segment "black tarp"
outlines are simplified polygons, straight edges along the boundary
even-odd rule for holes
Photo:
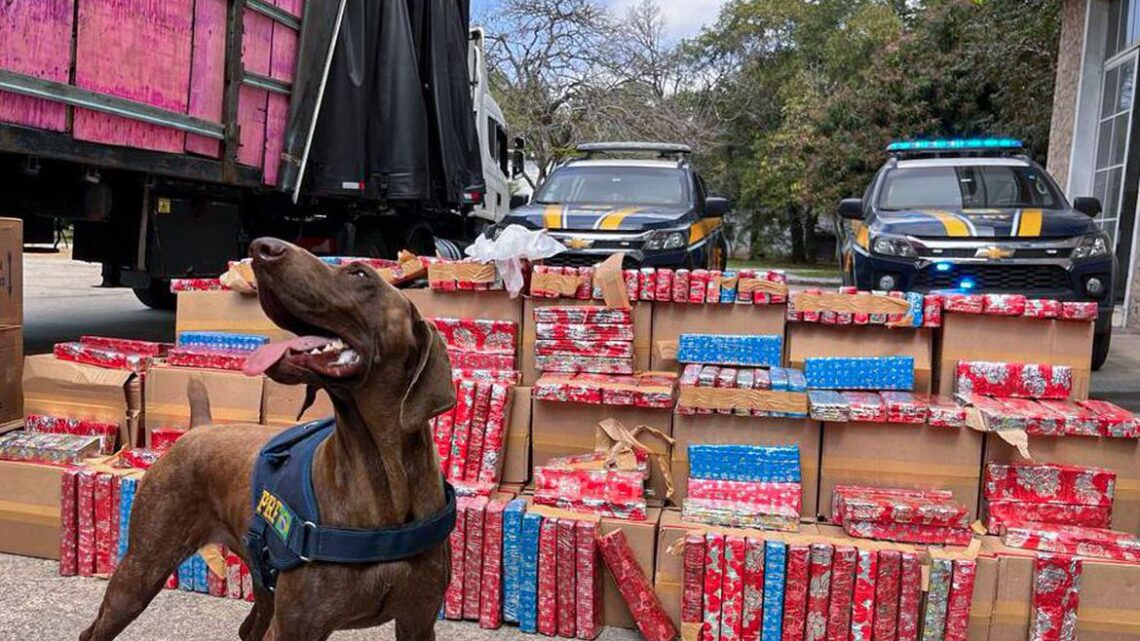
[[[303,193],[363,196],[370,198],[456,204],[464,190],[482,187],[483,180],[467,64],[469,21],[468,0],[348,0],[314,135],[303,185]],[[296,119],[291,119],[290,128],[302,124]]]

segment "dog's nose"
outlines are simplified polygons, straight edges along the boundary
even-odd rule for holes
[[[253,241],[250,247],[250,255],[255,259],[263,261],[272,261],[280,258],[288,251],[288,245],[282,241],[272,238],[260,238]]]

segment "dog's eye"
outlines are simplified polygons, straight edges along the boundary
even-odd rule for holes
[[[351,276],[359,278],[367,278],[367,273],[361,268],[354,268],[349,271],[349,273]]]

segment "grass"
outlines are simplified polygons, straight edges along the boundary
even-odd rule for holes
[[[741,260],[733,259],[728,261],[728,266],[733,269],[746,268],[771,269],[783,270],[804,277],[820,278],[827,277],[840,277],[840,272],[838,264],[826,264],[805,265],[769,260]]]

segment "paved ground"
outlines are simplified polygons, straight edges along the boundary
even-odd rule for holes
[[[0,555],[0,641],[54,641],[75,640],[91,621],[97,611],[106,583],[98,579],[56,577],[54,562]],[[120,637],[120,641],[216,641],[222,639],[237,639],[237,631],[249,610],[251,604],[214,597],[164,590],[144,613]],[[476,623],[440,622],[437,627],[437,640],[444,641],[533,641],[535,636],[521,634],[513,626],[494,631],[481,630]],[[378,629],[337,633],[332,636],[333,641],[390,641],[395,638],[391,624]],[[600,637],[600,641],[634,641],[640,637],[632,631],[608,628]]]

